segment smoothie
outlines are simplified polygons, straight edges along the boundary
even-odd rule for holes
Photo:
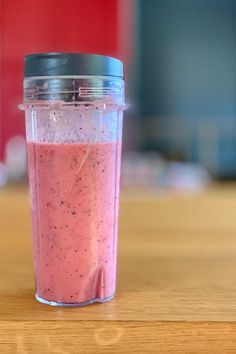
[[[93,300],[102,301],[113,295],[115,291],[117,242],[117,229],[121,142],[97,143],[50,143],[28,142],[28,154],[29,176],[33,230],[34,260],[36,279],[37,296],[44,300],[66,303],[78,303]]]

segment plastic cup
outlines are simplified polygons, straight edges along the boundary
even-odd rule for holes
[[[43,303],[56,306],[81,306],[96,302],[105,302],[112,299],[115,293],[116,283],[117,238],[118,220],[120,167],[122,135],[122,121],[124,102],[123,63],[113,58],[94,55],[50,53],[25,57],[24,106],[26,115],[26,128],[28,159],[28,166],[32,223],[34,263],[36,287],[36,299]]]

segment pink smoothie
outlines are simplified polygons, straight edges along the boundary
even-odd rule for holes
[[[29,181],[30,185],[33,231],[34,261],[36,279],[37,295],[45,300],[68,303],[74,303],[83,302],[95,299],[101,300],[113,295],[115,291],[117,240],[117,229],[121,143],[119,142],[89,144],[77,143],[40,143],[28,142]]]

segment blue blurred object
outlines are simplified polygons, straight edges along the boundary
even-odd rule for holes
[[[185,0],[141,0],[139,13],[140,39],[139,61],[140,77],[140,109],[145,129],[143,135],[143,148],[147,150],[158,150],[168,157],[173,155],[178,159],[198,162],[204,166],[216,177],[236,178],[236,27],[236,2],[232,0],[197,0],[193,1]]]

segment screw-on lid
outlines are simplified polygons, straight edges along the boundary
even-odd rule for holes
[[[104,76],[123,77],[123,63],[119,60],[115,58],[107,56],[92,54],[70,53],[43,53],[39,54],[26,55],[25,59],[25,68],[24,73],[26,78],[30,77],[47,76],[74,76],[78,75],[99,76]]]

